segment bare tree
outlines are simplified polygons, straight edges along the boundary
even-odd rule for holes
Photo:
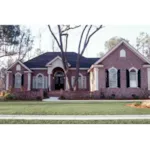
[[[58,46],[61,52],[61,55],[64,68],[66,79],[68,83],[70,91],[71,89],[72,91],[71,79],[70,81],[68,70],[69,72],[69,68],[67,59],[65,51],[66,52],[67,52],[68,38],[69,34],[66,32],[72,29],[77,29],[75,28],[81,27],[79,26],[81,25],[72,27],[69,25],[57,25],[58,34],[58,38],[52,29],[50,25],[48,25],[49,30],[51,34]]]
[[[79,71],[80,65],[80,60],[86,49],[89,43],[92,36],[101,29],[104,27],[102,25],[98,26],[89,25],[85,25],[82,31],[79,42],[78,49],[78,54],[76,64],[76,73],[75,80],[73,88],[74,90],[78,90],[78,81],[79,73],[80,69]],[[92,30],[93,28],[93,32]]]

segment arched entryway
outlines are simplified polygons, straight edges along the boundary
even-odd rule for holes
[[[53,72],[54,82],[54,86],[55,90],[57,90],[64,89],[64,85],[65,81],[64,77],[65,77],[63,69],[59,68],[55,68]]]

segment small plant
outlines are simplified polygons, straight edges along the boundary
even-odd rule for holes
[[[65,100],[65,96],[62,95],[58,98],[61,100]]]
[[[134,102],[135,106],[139,106],[143,103],[141,102],[135,102],[135,104]]]
[[[111,94],[110,98],[113,99],[117,98],[115,97],[117,96],[113,93],[114,94]]]
[[[105,97],[104,92],[100,92],[100,97],[101,99],[105,99]]]
[[[37,96],[36,99],[37,100],[41,101],[42,99],[42,97],[41,96]]]
[[[48,98],[49,97],[48,92],[49,91],[44,91],[43,94],[44,98]]]
[[[6,93],[4,97],[5,100],[15,100],[16,98],[16,96],[14,94],[10,93]]]
[[[135,99],[139,99],[139,96],[135,95],[137,94],[132,94],[132,98]]]

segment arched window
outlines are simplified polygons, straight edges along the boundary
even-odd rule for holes
[[[21,70],[21,67],[19,63],[16,67],[16,70],[19,71]]]
[[[130,83],[130,87],[137,87],[137,82],[138,84],[137,79],[137,69],[135,68],[131,68],[129,71]]]
[[[21,88],[21,86],[22,80],[21,82],[22,78],[22,75],[20,73],[16,73],[15,76],[15,88]]]
[[[123,48],[121,51],[120,49],[120,57],[126,57],[126,52]]]
[[[113,67],[109,69],[109,87],[115,88],[116,86],[117,88],[117,69]]]
[[[39,89],[43,89],[44,87],[44,78],[43,74],[38,74],[36,77],[36,88]]]

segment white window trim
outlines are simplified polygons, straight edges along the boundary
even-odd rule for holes
[[[137,88],[138,86],[138,69],[134,68],[136,67],[131,67],[129,70],[129,76],[130,88]],[[130,73],[131,70],[135,70],[136,74],[136,86],[134,87],[131,86]]]
[[[43,82],[41,83],[43,84],[42,88],[44,89],[44,75],[42,73],[38,73],[36,76],[36,89],[38,89],[38,85],[37,87],[38,81],[37,83],[38,79],[37,81],[38,77],[39,76],[40,76],[41,74]]]
[[[126,51],[123,49],[121,49],[120,52],[120,57],[125,58],[126,56]]]
[[[118,73],[117,75],[118,70],[117,68],[113,67],[112,67],[108,69],[109,73],[109,88],[118,88],[118,79],[117,81],[118,77]],[[117,76],[116,74],[116,86],[111,87],[110,84],[110,71],[113,69],[115,69]]]
[[[21,76],[21,83],[22,81],[22,74],[18,72],[15,74],[15,88],[17,88],[16,85],[16,76],[19,75]],[[21,88],[21,87],[22,86],[18,87]]]

